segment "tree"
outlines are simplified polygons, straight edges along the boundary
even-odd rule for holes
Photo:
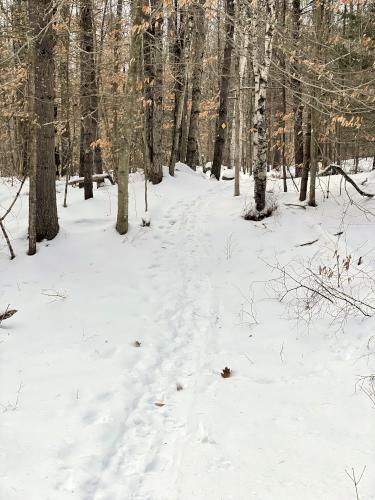
[[[118,205],[116,229],[120,235],[128,232],[128,186],[129,166],[131,150],[134,128],[136,120],[136,107],[137,85],[140,72],[141,40],[140,26],[141,24],[141,12],[139,0],[132,0],[131,5],[132,28],[131,35],[128,76],[125,91],[125,98],[123,103],[125,110],[126,123],[122,124],[122,135],[119,146],[120,150],[118,169]],[[118,14],[120,9],[116,9]]]
[[[37,242],[46,239],[51,240],[56,236],[59,230],[56,199],[55,172],[55,139],[54,116],[54,53],[55,39],[53,31],[53,13],[49,0],[29,0],[29,18],[31,23],[34,49],[30,49],[32,56],[30,63],[33,83],[29,89],[35,94],[35,99],[31,96],[36,124],[35,148],[36,152],[35,164],[35,186],[34,197],[32,201],[35,218],[35,238]],[[34,146],[32,146],[30,156],[35,156]]]
[[[223,151],[227,134],[226,134],[228,111],[228,103],[230,76],[231,64],[231,59],[233,47],[234,29],[234,17],[235,11],[234,4],[234,0],[225,0],[225,41],[223,61],[221,74],[220,93],[220,99],[217,122],[216,125],[216,134],[212,167],[212,175],[218,180],[220,179]]]
[[[253,136],[254,146],[254,166],[253,170],[254,182],[254,194],[256,209],[259,213],[264,210],[266,202],[265,198],[267,173],[267,153],[266,130],[266,97],[268,82],[269,71],[271,60],[275,21],[275,0],[266,0],[260,4],[265,7],[266,23],[265,33],[261,37],[264,48],[264,52],[263,59],[260,55],[258,48],[258,39],[259,19],[258,0],[253,0],[252,19],[252,60],[254,76],[254,132]]]
[[[300,65],[295,56],[292,61],[292,66],[291,89],[293,93],[294,134],[294,158],[296,177],[301,176],[303,165],[303,131],[302,127],[303,119],[302,89],[300,69]],[[295,49],[300,46],[301,7],[300,0],[292,0],[292,38]]]
[[[80,0],[80,88],[81,129],[80,148],[80,176],[84,178],[83,186],[85,200],[93,197],[93,185],[92,178],[96,151],[95,150],[95,142],[97,138],[97,114],[98,110],[96,72],[95,68],[93,12],[92,0]]]
[[[192,88],[191,107],[189,125],[186,162],[194,171],[199,162],[199,148],[198,144],[199,130],[199,119],[201,102],[202,88],[202,78],[207,26],[206,24],[204,8],[205,0],[198,0],[192,4],[193,20],[193,43],[192,64],[193,66],[191,82]]]
[[[173,70],[174,88],[174,103],[173,118],[172,141],[171,152],[169,162],[169,174],[173,176],[174,172],[175,163],[181,159],[181,146],[180,139],[182,131],[182,121],[185,97],[186,93],[187,76],[186,69],[186,32],[188,15],[187,14],[187,5],[180,6],[178,0],[174,0],[173,23],[172,21],[173,29],[172,36],[174,41],[172,49],[171,57],[173,61],[172,66]]]
[[[145,141],[147,178],[154,184],[159,184],[162,180],[163,175],[162,166],[162,134],[163,112],[163,31],[162,27],[163,19],[162,0],[150,0],[149,4],[143,6],[144,22],[147,27],[144,31],[143,40],[144,93],[145,105]]]

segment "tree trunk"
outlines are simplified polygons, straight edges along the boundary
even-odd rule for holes
[[[311,109],[309,108],[306,123],[305,143],[304,148],[304,158],[302,174],[299,201],[305,201],[307,196],[307,192],[308,180],[310,166],[311,134]]]
[[[163,17],[162,3],[161,0],[150,0],[150,12],[147,8],[147,4],[143,10],[144,18],[147,28],[144,32],[143,41],[143,53],[145,89],[145,147],[147,158],[145,162],[148,168],[147,177],[153,184],[157,184],[161,182],[163,177],[162,164],[162,133],[163,111],[163,31],[162,27]]]
[[[318,167],[317,161],[318,151],[318,136],[317,132],[318,124],[318,113],[314,106],[317,106],[315,100],[311,109],[311,129],[310,152],[310,185],[308,205],[312,206],[316,206],[315,194],[315,190],[316,178]],[[314,89],[311,93],[315,94]]]
[[[117,78],[120,71],[120,47],[122,36],[122,24],[123,0],[117,0],[114,40],[114,46],[113,50],[114,62],[114,66],[113,70],[114,74],[114,82],[112,85],[112,93],[114,98],[113,111],[113,121],[112,144],[112,154],[114,165],[114,172],[116,179],[119,163],[119,152],[120,146],[118,109],[119,105],[118,101],[119,99],[119,86]]]
[[[124,106],[126,121],[122,128],[124,131],[120,146],[118,173],[118,205],[116,229],[120,235],[128,232],[128,183],[130,156],[134,130],[136,121],[136,107],[137,83],[140,72],[141,36],[139,30],[132,30],[131,34],[129,66]],[[138,26],[141,22],[141,6],[137,0],[132,0],[131,6],[132,26]]]
[[[31,21],[35,40],[35,100],[34,107],[37,126],[36,143],[37,158],[36,163],[36,184],[35,188],[36,202],[36,242],[45,239],[53,239],[57,234],[59,230],[56,199],[55,171],[55,139],[54,116],[54,49],[55,41],[52,24],[52,12],[50,0],[29,0],[29,17]]]
[[[29,104],[24,105],[25,86],[25,82],[21,81],[16,88],[16,96],[19,107],[15,122],[15,133],[16,151],[15,153],[18,175],[24,176],[28,169],[28,153],[29,125],[22,115],[25,111],[29,111]],[[27,0],[15,0],[13,4],[11,12],[12,16],[12,24],[17,35],[14,39],[13,44],[15,57],[21,62],[25,62],[26,51],[23,47],[27,38],[21,35],[26,32],[27,20]]]
[[[28,164],[29,186],[29,210],[28,233],[28,255],[33,255],[37,252],[36,241],[36,230],[37,210],[36,187],[37,155],[37,129],[35,111],[35,41],[32,39],[29,44],[28,57],[28,83],[27,87],[28,93],[28,100],[27,104],[29,129],[28,138]]]
[[[80,176],[84,178],[84,198],[89,199],[93,197],[93,185],[92,178],[94,167],[94,145],[96,138],[97,123],[95,114],[97,111],[97,100],[94,95],[97,90],[94,51],[93,15],[92,8],[92,0],[80,0],[81,11],[80,14],[80,66],[81,71],[80,94],[81,122],[80,161]]]
[[[266,15],[267,21],[264,39],[264,60],[260,62],[257,46],[258,20],[259,13],[257,11],[258,7],[257,0],[254,0],[252,13],[253,19],[252,33],[253,39],[253,63],[255,82],[254,130],[254,167],[253,171],[254,179],[254,196],[256,208],[258,212],[262,211],[265,207],[266,202],[265,198],[267,173],[267,152],[266,129],[266,116],[265,111],[269,70],[271,60],[275,19],[275,0],[266,0]]]
[[[231,63],[231,59],[233,47],[234,27],[234,0],[225,0],[225,11],[226,15],[225,22],[225,41],[223,62],[221,75],[220,92],[220,102],[217,122],[216,127],[216,134],[214,150],[214,154],[212,168],[212,173],[218,181],[220,178],[222,161],[226,135],[228,107],[228,101]]]
[[[63,3],[61,11],[63,26],[60,37],[61,52],[62,51],[59,70],[61,90],[61,101],[60,112],[62,121],[61,146],[61,175],[70,175],[71,157],[70,119],[70,103],[71,99],[70,92],[69,63],[70,33],[70,9],[68,3]]]
[[[291,72],[292,72],[291,85],[291,89],[293,93],[294,132],[294,153],[295,173],[296,177],[301,177],[303,166],[303,131],[302,127],[303,119],[303,107],[301,99],[302,94],[301,83],[301,74],[300,65],[294,56],[292,63]],[[300,0],[293,0],[293,9],[292,22],[293,20],[292,34],[293,46],[296,48],[300,46],[301,7]]]
[[[204,6],[206,0],[200,0],[192,5],[193,12],[194,26],[192,65],[193,63],[192,82],[192,89],[191,108],[187,149],[187,155],[186,162],[194,171],[199,163],[199,150],[198,146],[200,106],[201,102],[203,65],[205,48],[206,34],[206,24]]]
[[[315,86],[313,86],[311,92],[311,131],[310,154],[310,187],[308,204],[311,206],[316,206],[315,191],[316,178],[318,169],[318,144],[319,136],[318,132],[319,122],[319,113],[317,108],[319,102],[317,94],[317,90]],[[314,61],[316,64],[318,62],[322,40],[322,31],[324,7],[324,3],[320,2],[320,0],[314,0],[313,7],[313,17],[315,34]]]
[[[172,66],[174,82],[174,106],[173,117],[174,121],[172,133],[172,144],[171,153],[169,161],[169,174],[173,176],[176,161],[181,158],[181,152],[179,148],[180,144],[181,129],[187,77],[186,72],[186,58],[185,51],[187,15],[186,12],[187,4],[184,4],[183,8],[180,7],[178,0],[174,0],[173,27],[173,31],[172,35],[174,39],[172,57],[173,62]]]

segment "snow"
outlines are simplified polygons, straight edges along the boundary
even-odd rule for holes
[[[235,178],[235,173],[233,169],[232,169],[226,168],[228,169],[224,169],[222,173],[222,179],[225,180],[231,180]]]
[[[27,257],[27,186],[6,223],[17,257],[10,262],[5,242],[0,240],[0,309],[15,308],[19,312],[0,326],[0,498],[7,500],[249,500],[353,500],[356,490],[345,472],[353,467],[358,477],[366,465],[358,490],[361,499],[375,499],[374,409],[369,398],[354,386],[358,376],[375,373],[374,340],[374,318],[349,318],[343,330],[329,326],[332,318],[316,317],[309,325],[296,321],[288,304],[279,302],[268,285],[274,273],[268,264],[311,261],[331,264],[334,248],[342,255],[362,256],[368,270],[374,269],[375,226],[373,215],[363,213],[363,209],[375,212],[375,199],[363,199],[348,185],[348,190],[359,207],[350,203],[345,192],[339,197],[340,176],[330,177],[330,199],[322,198],[327,179],[321,177],[317,208],[300,209],[284,203],[298,203],[292,181],[288,181],[289,193],[283,194],[281,180],[271,178],[268,188],[277,197],[278,208],[272,217],[259,222],[244,221],[240,215],[252,196],[252,182],[242,175],[240,197],[233,197],[233,183],[211,181],[180,166],[174,179],[167,175],[161,184],[148,187],[152,226],[141,227],[144,194],[142,175],[134,174],[130,183],[130,231],[125,237],[115,234],[116,185],[94,190],[95,199],[83,202],[81,189],[69,188],[67,209],[62,208],[64,181],[57,184],[61,231],[54,241],[40,243],[36,256]],[[6,208],[17,188],[0,180],[0,206]],[[366,191],[375,193],[375,173],[356,174],[357,183],[367,178]],[[219,375],[226,365],[233,371],[226,380]],[[317,239],[314,245],[296,246]]]

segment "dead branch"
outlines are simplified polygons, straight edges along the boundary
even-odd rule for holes
[[[300,247],[307,246],[311,245],[319,241],[319,237],[318,239],[316,239],[312,241],[307,242],[302,244],[296,245],[296,247]]]
[[[306,210],[306,206],[304,205],[290,203],[286,203],[283,205],[290,207],[295,207],[300,208]]]
[[[15,259],[15,254],[9,238],[7,233],[3,222],[4,220],[11,211],[20,195],[21,192],[26,179],[26,176],[24,176],[21,182],[17,192],[13,200],[8,208],[5,212],[0,218],[0,227],[2,231],[3,235],[5,239],[11,256],[11,260]]]
[[[352,468],[352,472],[350,474],[346,469],[345,471],[346,473],[353,483],[355,488],[356,496],[357,500],[360,500],[358,490],[358,485],[360,482],[363,476],[366,469],[366,467],[365,465],[359,478],[357,480],[354,468]]]
[[[340,166],[335,164],[332,164],[322,171],[320,175],[322,176],[327,175],[333,172],[337,172],[341,174],[347,182],[351,184],[361,196],[369,197],[371,198],[375,195],[373,194],[364,192],[344,170]]]
[[[3,235],[5,239],[10,253],[11,259],[12,261],[15,257],[15,254],[12,246],[10,240],[6,231],[2,220],[0,220],[0,227],[2,231]]]
[[[15,310],[9,309],[10,306],[9,303],[6,309],[3,313],[0,313],[0,327],[2,322],[3,321],[11,317],[16,313],[17,313],[17,310]]]
[[[11,204],[4,214],[0,217],[0,222],[2,222],[11,211],[17,200],[20,195],[21,192],[26,179],[26,176],[24,176],[21,182],[18,190]]]

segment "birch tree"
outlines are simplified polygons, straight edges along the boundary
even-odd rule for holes
[[[252,61],[254,77],[254,88],[253,143],[254,165],[253,169],[254,183],[254,194],[256,209],[259,213],[264,210],[266,204],[265,193],[266,195],[267,161],[266,120],[266,101],[269,72],[271,61],[275,22],[275,0],[253,0],[252,5]],[[266,18],[265,29],[260,26],[260,10],[264,13]],[[263,55],[258,47],[258,33],[260,29],[263,48]]]

